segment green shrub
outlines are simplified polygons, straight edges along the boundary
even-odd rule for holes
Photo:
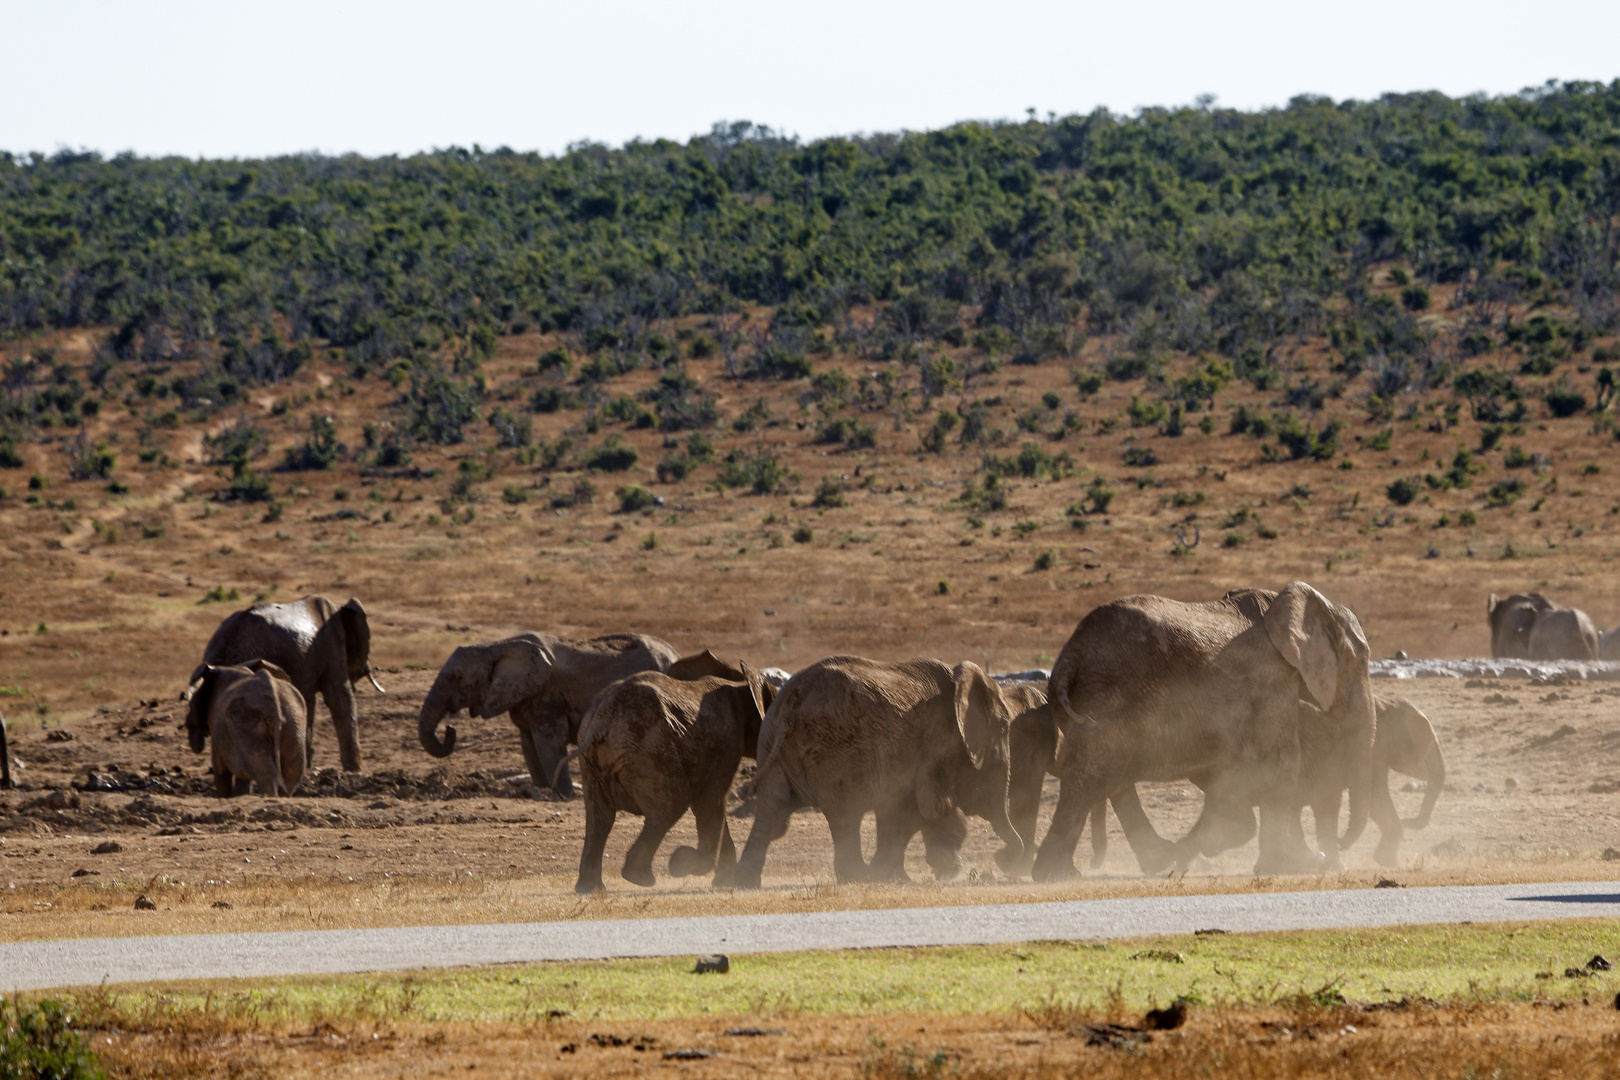
[[[1409,311],[1415,312],[1426,310],[1430,305],[1431,299],[1429,290],[1423,286],[1414,284],[1403,289],[1401,293],[1401,303]]]
[[[656,496],[645,488],[639,485],[627,485],[616,490],[616,495],[619,501],[620,511],[624,513],[633,513],[652,508],[656,503]]]
[[[842,483],[838,478],[831,476],[824,476],[819,483],[812,503],[814,507],[829,508],[835,508],[847,505]]]
[[[1366,442],[1367,448],[1376,451],[1387,451],[1391,449],[1393,437],[1393,427],[1387,427],[1376,434]]]
[[[1399,506],[1405,506],[1411,504],[1421,492],[1420,479],[1416,477],[1402,477],[1391,483],[1386,489],[1386,495],[1391,502]]]
[[[734,451],[721,462],[718,478],[719,483],[727,487],[747,487],[755,494],[773,494],[781,490],[787,483],[790,477],[787,468],[781,464],[775,456],[763,453],[748,454],[741,451]]]
[[[303,441],[284,452],[284,468],[290,471],[326,470],[337,460],[338,452],[335,423],[331,417],[311,412],[309,419],[309,433]]]
[[[635,446],[622,443],[617,435],[611,435],[604,443],[589,454],[586,460],[586,467],[592,471],[605,472],[618,472],[627,470],[635,466],[640,458]]]
[[[7,1080],[98,1080],[105,1075],[87,1037],[74,1027],[74,1019],[67,1005],[50,999],[31,1004],[0,1000],[0,1078]]]
[[[815,536],[810,526],[806,525],[801,525],[794,529],[791,535],[795,543],[803,544],[811,542]]]
[[[1498,508],[1509,506],[1523,495],[1528,489],[1528,485],[1523,480],[1516,478],[1510,478],[1493,484],[1487,493],[1487,506]]]
[[[1553,416],[1559,418],[1568,418],[1586,409],[1588,402],[1585,395],[1573,389],[1566,378],[1545,393],[1544,400]]]
[[[1127,408],[1131,426],[1136,427],[1147,426],[1163,422],[1168,417],[1168,411],[1163,402],[1145,402],[1137,395],[1133,395]]]
[[[1151,447],[1139,446],[1132,446],[1125,449],[1122,456],[1126,465],[1137,467],[1148,467],[1158,463],[1157,455]]]
[[[945,448],[949,435],[961,420],[955,412],[942,410],[935,415],[934,423],[921,435],[921,445],[924,450],[931,453],[942,453]]]
[[[1099,475],[1093,479],[1086,489],[1089,512],[1095,514],[1106,514],[1116,493]]]
[[[1058,558],[1053,550],[1048,549],[1040,553],[1034,560],[1033,568],[1037,571],[1047,571],[1055,568],[1058,564]]]
[[[24,463],[23,459],[18,451],[16,442],[14,437],[10,435],[0,436],[0,468],[22,468]]]
[[[1103,374],[1093,369],[1077,369],[1070,370],[1070,377],[1079,395],[1083,399],[1093,396],[1100,391],[1104,383],[1104,378]]]

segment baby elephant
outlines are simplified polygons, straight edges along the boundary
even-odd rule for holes
[[[743,662],[732,668],[707,652],[672,663],[669,673],[643,672],[620,680],[605,688],[581,723],[577,750],[584,788],[586,830],[575,892],[583,894],[601,891],[604,847],[619,810],[644,817],[642,831],[627,852],[621,874],[627,881],[647,887],[655,883],[652,861],[663,838],[689,808],[697,821],[698,847],[679,846],[669,858],[669,873],[676,878],[713,872],[715,886],[730,885],[737,854],[727,823],[724,804],[742,757],[755,758],[761,722],[776,693],[754,668]]]
[[[261,795],[274,796],[290,794],[300,783],[306,764],[306,705],[303,697],[284,670],[268,661],[254,660],[244,665],[219,666],[207,665],[192,687],[186,724],[191,750],[201,754],[208,739],[212,738],[212,763],[217,793],[223,797],[247,793],[250,780]]]

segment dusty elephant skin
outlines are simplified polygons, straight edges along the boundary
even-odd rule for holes
[[[1575,608],[1558,606],[1541,593],[1513,594],[1503,598],[1493,593],[1487,599],[1487,610],[1493,657],[1499,659],[1568,660],[1593,660],[1599,658],[1599,639],[1593,622],[1585,612]]]
[[[4,714],[0,713],[0,789],[11,789],[14,785],[11,775],[10,758]]]
[[[458,647],[446,660],[423,703],[418,719],[418,737],[429,754],[444,758],[455,750],[455,726],[446,724],[443,739],[437,734],[440,721],[464,708],[475,718],[492,718],[508,712],[518,731],[520,747],[532,782],[538,788],[549,788],[562,798],[572,797],[574,788],[565,759],[569,742],[577,742],[581,721],[602,690],[619,679],[645,671],[665,671],[680,657],[666,641],[646,635],[620,634],[575,642],[529,631],[502,640]]]
[[[737,887],[758,888],[769,845],[784,834],[793,808],[816,805],[826,819],[832,836],[835,872],[839,881],[907,881],[903,863],[906,845],[921,830],[928,863],[938,878],[946,881],[960,872],[959,852],[966,834],[965,810],[984,815],[1004,845],[995,858],[1004,871],[1018,860],[1024,844],[1006,815],[1009,774],[1008,729],[1013,711],[1000,688],[973,663],[949,666],[931,658],[892,663],[844,656],[827,658],[799,672],[780,689],[761,727],[754,822],[734,877]],[[875,812],[877,841],[870,867],[861,855],[860,824],[868,809]]]
[[[1261,806],[1257,874],[1316,870],[1323,860],[1305,847],[1294,796],[1300,776],[1299,700],[1307,696],[1323,706],[1348,769],[1352,828],[1365,821],[1370,809],[1374,715],[1367,642],[1353,613],[1332,603],[1305,582],[1292,582],[1281,591],[1237,590],[1214,602],[1186,603],[1152,595],[1126,597],[1095,609],[1083,619],[1055,662],[1048,689],[1061,733],[1059,802],[1032,869],[1036,881],[1072,876],[1074,849],[1088,811],[1103,797],[1141,780],[1170,780],[1198,776],[1205,787],[1208,825],[1222,827],[1221,835],[1189,834],[1177,861],[1188,862],[1187,851],[1224,850],[1246,842],[1255,831],[1250,806]]]
[[[1008,794],[1008,813],[1010,821],[1024,842],[1023,854],[1006,870],[1013,877],[1029,876],[1032,868],[1036,849],[1035,835],[1043,782],[1047,775],[1057,776],[1057,726],[1047,699],[1044,684],[1019,683],[1002,686],[1003,692],[1015,714],[1009,729],[1010,775]],[[1100,800],[1089,812],[1093,853],[1091,864],[1094,869],[1100,867],[1106,858],[1108,847],[1105,815],[1107,803]]]
[[[1375,698],[1377,725],[1373,746],[1373,785],[1368,815],[1381,831],[1375,857],[1381,865],[1395,866],[1405,828],[1425,829],[1445,782],[1445,767],[1438,740],[1427,717],[1408,700]],[[1336,834],[1343,794],[1349,783],[1348,767],[1332,723],[1311,702],[1299,701],[1300,781],[1293,801],[1296,815],[1307,805],[1312,807],[1317,844],[1324,856],[1323,869],[1343,870],[1341,853],[1358,840],[1363,829],[1355,826],[1342,837]],[[1222,809],[1208,804],[1182,843],[1168,846],[1149,822],[1133,786],[1111,796],[1129,842],[1145,872],[1156,873],[1173,861],[1184,871],[1194,856],[1219,854],[1215,841],[1234,832],[1253,833],[1252,807],[1242,809],[1242,819],[1221,823],[1205,820]],[[1398,815],[1389,790],[1389,772],[1393,771],[1426,781],[1425,797],[1417,818],[1403,821]],[[1202,777],[1192,776],[1192,783],[1202,788]]]
[[[668,673],[646,672],[618,681],[603,691],[582,724],[578,750],[587,821],[576,889],[581,895],[602,890],[603,852],[617,812],[636,814],[645,819],[641,832],[626,854],[621,876],[636,885],[654,885],[653,859],[663,838],[689,808],[695,815],[698,845],[677,847],[670,856],[669,871],[675,878],[713,872],[715,886],[729,886],[737,855],[725,813],[725,801],[742,757],[755,758],[761,722],[776,693],[755,669],[741,661],[737,666],[694,663],[713,656],[707,653],[675,663]],[[698,673],[705,666],[716,674]]]
[[[306,710],[306,752],[312,755],[315,697],[318,691],[330,712],[337,735],[342,769],[347,772],[360,771],[358,726],[352,682],[369,677],[378,690],[382,689],[370,675],[370,625],[360,600],[352,598],[340,607],[324,596],[311,596],[289,603],[261,603],[226,617],[210,638],[202,662],[187,681],[195,685],[206,667],[243,664],[256,659],[266,660],[283,670],[304,699]]]
[[[285,672],[267,661],[256,660],[247,665],[207,666],[192,688],[186,724],[191,750],[200,754],[210,740],[216,791],[223,797],[248,793],[250,780],[262,796],[290,795],[300,784],[306,763],[304,699]]]

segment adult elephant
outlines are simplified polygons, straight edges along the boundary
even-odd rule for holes
[[[261,603],[226,616],[207,644],[202,663],[193,671],[187,686],[194,686],[210,667],[226,667],[263,659],[282,669],[304,699],[306,710],[306,762],[312,762],[315,695],[319,692],[331,715],[337,734],[342,770],[357,773],[361,766],[353,683],[365,677],[382,693],[369,664],[370,630],[366,613],[359,599],[352,598],[340,607],[324,596],[310,596],[290,603]]]
[[[1491,635],[1492,653],[1494,658],[1520,658],[1536,660],[1596,660],[1599,655],[1599,642],[1595,625],[1585,612],[1575,608],[1557,606],[1541,593],[1513,594],[1501,599],[1493,592],[1487,600],[1487,614]]]
[[[1601,635],[1599,642],[1599,660],[1620,660],[1620,628],[1614,628]]]
[[[846,655],[823,659],[793,676],[782,688],[767,713],[760,734],[754,822],[733,879],[739,888],[758,888],[769,845],[785,833],[791,811],[800,806],[818,806],[832,833],[835,872],[839,881],[907,881],[903,865],[906,847],[919,830],[923,833],[929,866],[944,881],[960,871],[958,852],[966,837],[965,808],[984,815],[1005,845],[995,856],[1003,869],[1017,860],[1024,844],[1007,817],[1010,707],[997,684],[970,662],[951,667],[932,658],[890,663]],[[869,867],[862,855],[860,829],[866,811],[876,812],[877,846]]]
[[[1007,873],[1013,877],[1027,876],[1031,871],[1036,849],[1035,834],[1042,790],[1046,775],[1057,775],[1057,726],[1047,699],[1045,683],[1015,682],[1010,684],[1002,682],[1002,692],[1012,707],[1014,716],[1009,728],[1010,774],[1007,803],[1009,820],[1025,844],[1018,860],[1007,867]],[[1091,808],[1089,815],[1092,847],[1091,867],[1098,868],[1104,864],[1108,849],[1106,819],[1107,801],[1100,801]]]
[[[1059,802],[1032,869],[1036,881],[1073,875],[1073,853],[1088,810],[1105,796],[1141,781],[1207,777],[1206,803],[1228,821],[1260,805],[1260,851],[1255,873],[1297,872],[1319,868],[1322,858],[1305,847],[1293,798],[1300,774],[1299,700],[1306,696],[1322,706],[1350,775],[1351,823],[1358,828],[1369,812],[1375,720],[1367,641],[1355,616],[1303,582],[1292,582],[1279,591],[1239,589],[1214,602],[1189,603],[1151,595],[1124,597],[1088,613],[1062,649],[1049,680],[1049,695],[1061,733]]]
[[[457,728],[447,723],[443,739],[437,734],[440,721],[464,708],[475,718],[492,718],[507,712],[518,731],[520,746],[533,785],[552,789],[561,798],[571,798],[575,788],[565,761],[568,744],[578,740],[580,722],[601,691],[611,683],[642,671],[666,671],[680,656],[666,641],[646,635],[617,634],[576,642],[532,631],[501,640],[458,647],[442,666],[419,712],[419,739],[429,754],[443,758],[454,752]]]

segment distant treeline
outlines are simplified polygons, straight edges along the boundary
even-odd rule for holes
[[[1468,280],[1473,300],[1535,296],[1572,306],[1583,326],[1614,324],[1620,201],[1620,84],[1566,83],[1502,98],[1409,94],[1344,104],[1309,96],[1261,113],[1197,107],[955,126],[939,131],[799,142],[750,123],[723,124],[693,141],[575,147],[562,156],[458,148],[404,158],[295,156],[253,161],[197,161],[72,153],[0,157],[0,338],[80,325],[115,328],[106,348],[117,358],[153,360],[204,351],[236,379],[272,380],[305,355],[303,339],[327,339],[357,369],[393,367],[457,339],[475,356],[499,334],[533,328],[569,331],[581,350],[624,366],[674,357],[668,318],[771,304],[774,321],[743,342],[763,374],[805,372],[800,358],[855,305],[888,301],[884,331],[903,345],[975,335],[980,346],[1028,363],[1071,353],[1083,333],[1123,333],[1134,351],[1218,352],[1245,366],[1261,363],[1279,341],[1362,309],[1366,264],[1399,259],[1413,276],[1413,310],[1426,283]],[[1407,314],[1369,306],[1350,337],[1375,355],[1422,352]],[[724,334],[699,346],[731,350]]]

